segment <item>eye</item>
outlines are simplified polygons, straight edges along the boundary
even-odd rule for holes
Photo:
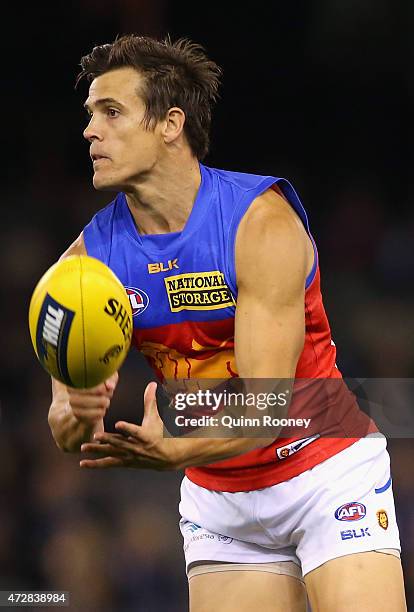
[[[113,118],[115,118],[119,116],[119,110],[118,110],[114,108],[109,108],[108,107],[107,112],[108,117]]]

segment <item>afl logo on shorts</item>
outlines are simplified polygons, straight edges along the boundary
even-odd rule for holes
[[[126,292],[129,298],[131,304],[132,312],[133,317],[142,314],[147,307],[149,303],[149,298],[147,294],[142,290],[136,288],[130,287],[125,287]]]
[[[339,507],[335,512],[335,519],[342,521],[355,521],[363,519],[366,515],[366,508],[364,504],[357,502],[349,502]]]

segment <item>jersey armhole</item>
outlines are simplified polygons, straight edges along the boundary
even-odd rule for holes
[[[89,223],[84,227],[83,231],[85,246],[88,255],[98,259],[109,266],[111,256],[112,244],[112,240],[114,233],[114,227],[120,214],[118,202],[121,194],[118,194],[117,198],[105,207],[96,213]]]
[[[274,185],[277,185],[289,203],[298,215],[302,222],[312,242],[314,254],[314,260],[311,270],[307,276],[305,282],[305,290],[311,285],[316,275],[318,264],[318,251],[313,237],[310,231],[308,219],[306,212],[295,190],[288,180],[281,178],[273,178],[263,182],[254,194],[248,193],[241,200],[236,207],[231,220],[227,238],[226,261],[226,274],[228,285],[236,302],[238,293],[237,286],[235,259],[235,246],[237,231],[240,222],[253,200],[259,196]]]
[[[311,240],[313,248],[314,255],[314,259],[312,267],[307,277],[306,276],[305,286],[305,290],[309,288],[315,278],[318,266],[318,253],[316,244],[312,235],[308,230],[308,234]]]
[[[107,264],[103,255],[101,247],[99,238],[100,234],[99,229],[97,225],[96,215],[83,229],[83,233],[85,246],[88,256],[94,257]]]
[[[236,205],[230,221],[225,248],[225,274],[228,285],[235,301],[237,298],[237,288],[235,264],[235,243],[238,227],[241,220],[249,207],[256,197],[261,195],[278,180],[273,177],[267,177],[254,189],[248,190]]]

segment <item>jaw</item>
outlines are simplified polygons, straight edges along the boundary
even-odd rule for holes
[[[93,185],[96,190],[103,190],[114,191],[119,190],[120,184],[119,180],[116,175],[115,169],[104,162],[103,164],[99,164],[97,168],[94,169],[93,180]]]
[[[93,185],[96,190],[109,191],[117,191],[118,187],[117,183],[109,176],[105,176],[99,172],[94,174],[93,179]]]

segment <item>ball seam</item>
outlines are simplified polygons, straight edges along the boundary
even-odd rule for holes
[[[87,371],[86,348],[85,325],[84,301],[83,298],[83,274],[82,259],[79,255],[80,273],[79,277],[80,287],[81,308],[82,330],[83,347],[84,369],[84,388],[87,388],[87,378],[88,380]]]

